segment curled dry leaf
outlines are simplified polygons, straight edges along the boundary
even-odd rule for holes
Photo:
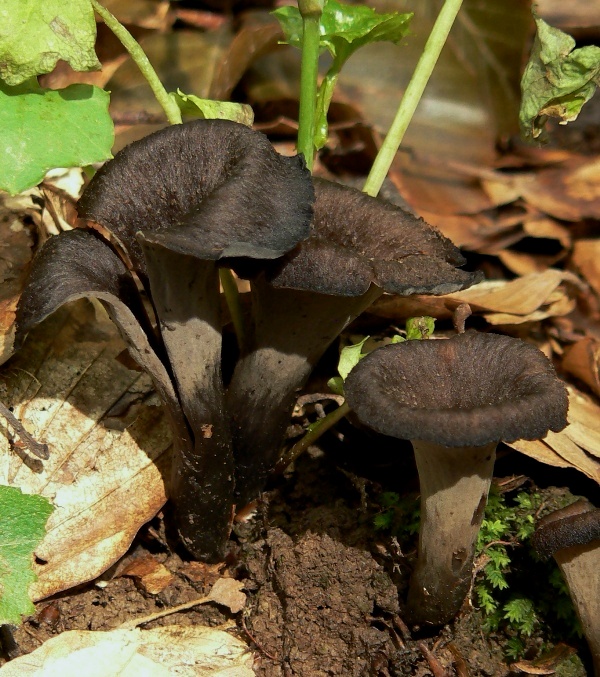
[[[246,595],[241,591],[244,586],[242,582],[229,578],[220,578],[214,584],[208,595],[209,599],[221,605],[229,608],[232,613],[237,613],[244,608],[246,600]]]
[[[129,675],[143,675],[147,677],[167,677],[172,674],[181,677],[197,677],[204,674],[213,677],[253,677],[252,663],[253,657],[246,644],[222,629],[193,626],[170,625],[152,630],[131,629],[106,632],[67,631],[49,640],[32,653],[9,662],[0,669],[0,677],[26,677],[30,675],[60,675],[64,677],[80,677],[84,665],[86,677],[125,677]]]
[[[562,363],[563,369],[570,373],[588,385],[596,395],[600,395],[600,341],[593,338],[585,338],[566,348]]]
[[[48,531],[35,555],[44,562],[36,565],[38,580],[29,591],[33,599],[39,599],[95,578],[124,554],[141,525],[153,517],[166,500],[162,472],[168,475],[171,435],[160,406],[131,407],[116,431],[104,425],[103,420],[121,399],[137,395],[138,402],[152,397],[152,388],[147,375],[127,369],[117,358],[124,346],[113,325],[97,306],[99,318],[93,319],[94,306],[83,300],[61,309],[35,330],[18,354],[0,373],[0,387],[4,391],[3,398],[30,433],[49,446],[50,458],[43,462],[11,449],[5,437],[0,435],[0,483],[18,487],[24,492],[45,495],[56,508],[47,526]]]
[[[593,157],[591,158],[577,158],[564,163],[558,167],[537,170],[533,173],[519,174],[512,178],[512,183],[523,199],[543,212],[557,218],[569,221],[579,221],[585,218],[600,218],[600,159]]]
[[[596,239],[580,239],[575,242],[573,248],[572,261],[584,278],[596,293],[600,296],[600,240]]]
[[[532,442],[521,440],[507,445],[541,462],[558,467],[571,467],[583,473],[600,484],[600,407],[582,393],[572,386],[568,386],[569,396],[569,410],[568,415],[569,425],[559,433],[550,433],[542,440]]]
[[[396,298],[384,297],[376,302],[369,311],[380,316],[396,319],[407,317],[428,315],[438,318],[449,318],[456,307],[463,303],[468,303],[474,314],[483,316],[491,325],[514,325],[544,319],[548,317],[565,315],[572,311],[575,305],[576,291],[584,286],[579,278],[570,272],[552,269],[539,273],[533,273],[511,281],[495,280],[488,280],[463,291],[436,298],[420,296],[408,298]]]
[[[168,587],[174,579],[173,575],[164,565],[159,563],[152,555],[148,554],[134,559],[120,572],[120,575],[134,578],[139,586],[146,592],[154,595],[158,594]]]

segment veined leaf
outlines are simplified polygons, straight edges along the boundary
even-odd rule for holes
[[[191,118],[212,119],[227,119],[251,127],[254,119],[254,113],[250,105],[199,98],[194,95],[185,94],[179,88],[176,93],[171,93],[171,97],[173,97],[180,109],[183,115]]]
[[[328,49],[336,61],[343,63],[355,51],[363,45],[381,41],[398,42],[406,35],[412,13],[394,13],[380,14],[366,5],[348,5],[332,0],[327,0],[323,10],[320,29],[321,36],[320,43],[321,47]],[[280,20],[287,43],[300,48],[302,33],[302,18],[298,9],[292,6],[285,6],[272,13]]]
[[[33,569],[33,552],[45,534],[45,525],[54,507],[42,496],[23,494],[19,488],[0,485],[0,624],[20,624],[22,615],[34,613],[35,609],[28,594],[29,585],[37,579]]]
[[[600,47],[591,46],[575,49],[575,40],[570,36],[557,29],[550,26],[541,19],[536,17],[537,34],[530,59],[524,72],[521,83],[522,99],[519,118],[522,132],[525,138],[534,139],[540,136],[547,118],[552,117],[558,118],[564,124],[576,119],[582,107],[592,96],[600,80]]]
[[[100,65],[94,50],[96,35],[96,26],[93,9],[89,0],[3,0],[0,9],[0,76],[9,86],[17,85],[34,76],[52,71],[59,59],[66,60],[75,71],[99,70]]]
[[[13,88],[0,82],[0,126],[2,133],[0,144],[0,189],[15,194],[34,186],[41,181],[48,170],[59,167],[83,166],[110,158],[114,134],[113,124],[108,112],[109,94],[93,85],[75,84],[61,90],[43,90],[34,78]]]

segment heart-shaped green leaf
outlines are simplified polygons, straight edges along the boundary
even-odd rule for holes
[[[43,90],[34,78],[15,87],[10,87],[0,82],[0,126],[2,133],[0,144],[0,189],[15,194],[34,186],[41,181],[48,170],[59,167],[83,166],[110,158],[114,135],[113,124],[108,112],[109,93],[91,85],[75,84],[61,90]]]
[[[34,76],[52,71],[59,59],[66,60],[75,71],[98,70],[100,65],[94,50],[96,35],[96,26],[93,9],[90,0],[3,0],[0,10],[0,76],[9,86],[17,85]]]

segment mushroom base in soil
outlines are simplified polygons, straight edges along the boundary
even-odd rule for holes
[[[420,440],[412,441],[420,481],[421,499],[421,527],[419,535],[419,558],[411,577],[408,596],[408,606],[411,611],[410,621],[416,623],[443,624],[453,617],[466,598],[472,584],[472,566],[477,535],[482,521],[494,467],[496,443],[475,447],[466,447],[458,450],[462,462],[456,463],[456,449]]]
[[[568,396],[564,384],[558,379],[550,362],[537,348],[520,340],[500,335],[470,331],[445,340],[414,340],[377,349],[358,363],[345,381],[347,402],[362,423],[383,434],[412,442],[416,454],[421,490],[421,531],[418,558],[409,588],[407,620],[413,624],[437,626],[449,622],[459,611],[470,588],[475,540],[482,521],[493,470],[496,444],[501,440],[540,439],[550,430],[557,432],[567,425]]]

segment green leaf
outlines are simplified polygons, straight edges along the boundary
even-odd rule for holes
[[[323,9],[320,25],[320,46],[328,50],[340,65],[355,51],[363,45],[383,41],[397,43],[408,33],[408,25],[413,15],[412,13],[401,14],[397,13],[380,14],[366,5],[348,5],[332,0],[327,0]],[[302,18],[298,8],[291,6],[286,6],[273,11],[281,24],[287,43],[300,49],[302,34]]]
[[[113,123],[108,113],[109,93],[91,85],[75,84],[61,90],[43,90],[34,79],[15,87],[10,87],[0,82],[0,174],[0,189],[15,194],[34,186],[41,181],[48,170],[59,167],[81,166],[110,159],[114,134]]]
[[[22,615],[34,613],[35,609],[28,595],[29,585],[37,579],[32,567],[34,550],[45,535],[45,525],[54,508],[46,499],[40,496],[22,494],[21,489],[0,485],[0,624],[20,624]]]
[[[327,384],[331,391],[336,394],[343,396],[344,394],[344,387],[343,383],[344,379],[339,376],[337,377],[333,377],[328,380]]]
[[[13,87],[34,76],[52,71],[59,59],[66,60],[75,71],[97,70],[101,67],[94,50],[96,35],[96,23],[90,0],[3,0],[0,10],[0,77]]]
[[[536,17],[537,34],[530,59],[526,67],[521,81],[522,97],[519,119],[522,133],[525,138],[532,139],[539,137],[548,117],[558,118],[564,124],[576,119],[582,107],[592,96],[600,80],[600,47],[591,46],[575,49],[575,40],[561,31],[548,25],[541,19]]]
[[[363,340],[356,344],[349,346],[343,348],[340,354],[340,359],[338,365],[338,372],[344,381],[348,375],[361,358],[367,354],[362,352],[362,349],[365,343],[369,338],[367,335]]]
[[[409,318],[406,323],[406,340],[416,340],[427,339],[434,332],[435,324],[435,318],[428,316],[424,316],[418,317]]]
[[[183,115],[191,118],[212,119],[225,119],[234,121],[245,125],[251,127],[254,119],[254,113],[250,105],[204,99],[200,98],[194,95],[190,95],[183,93],[179,88],[176,93],[170,93],[170,96],[175,100]]]

